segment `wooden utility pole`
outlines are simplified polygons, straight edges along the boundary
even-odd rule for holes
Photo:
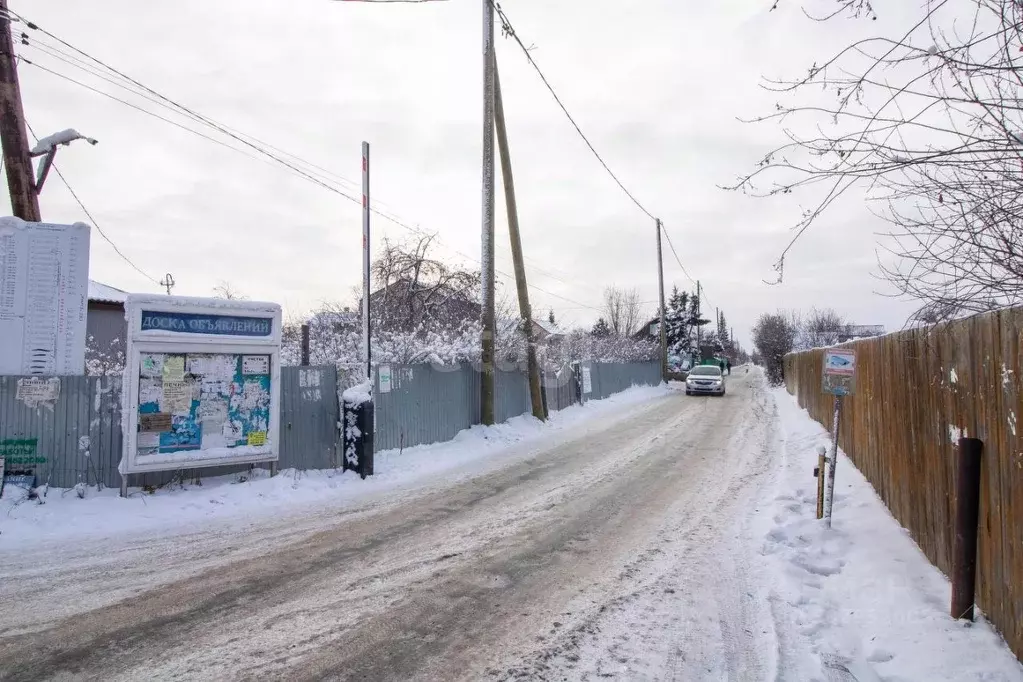
[[[495,369],[494,365],[495,347],[495,264],[494,239],[495,230],[494,213],[495,204],[494,181],[494,108],[495,104],[494,87],[494,12],[492,0],[483,0],[483,45],[484,85],[482,184],[482,197],[481,272],[482,296],[481,399],[480,404],[481,422],[486,426],[495,422]]]
[[[697,281],[697,299],[696,316],[697,320],[696,329],[697,333],[696,346],[697,356],[698,354],[702,360],[702,330],[701,325],[697,322],[702,318],[701,314],[702,310],[702,302],[700,281]]]
[[[659,309],[660,313],[659,336],[661,352],[661,359],[662,379],[667,380],[668,376],[667,353],[666,318],[664,281],[662,251],[662,227],[660,219],[655,220],[657,236],[657,252],[659,287]]]
[[[23,107],[16,66],[7,0],[0,0],[0,140],[8,182],[12,211],[17,217],[27,221],[39,222],[41,217],[24,117]]]
[[[519,307],[527,344],[527,365],[529,386],[533,416],[541,420],[546,420],[539,367],[536,355],[536,345],[523,256],[511,162],[496,55],[494,55],[493,75],[494,79],[496,135],[500,154],[502,175],[505,193],[507,214]]]

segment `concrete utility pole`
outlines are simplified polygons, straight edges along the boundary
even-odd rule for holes
[[[23,106],[17,73],[7,0],[0,0],[0,137],[13,214],[26,221],[39,222],[41,217],[24,116]]]
[[[495,346],[495,263],[494,240],[495,229],[494,216],[495,201],[494,182],[494,125],[495,90],[494,67],[494,14],[492,0],[483,0],[483,48],[484,82],[482,185],[482,211],[481,258],[482,302],[481,394],[480,408],[481,422],[486,425],[494,424],[495,417],[495,370],[494,366]]]
[[[660,219],[656,219],[655,223],[656,227],[659,288],[659,309],[660,313],[659,336],[661,351],[661,360],[662,378],[666,381],[668,377],[667,354],[666,317],[662,249],[662,227]]]
[[[494,79],[496,133],[501,160],[501,166],[506,202],[508,222],[519,306],[527,344],[527,367],[532,410],[533,416],[541,420],[546,420],[541,382],[540,370],[536,355],[536,345],[523,256],[511,162],[496,55],[494,55],[493,75]]]

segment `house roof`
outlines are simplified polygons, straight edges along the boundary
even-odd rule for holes
[[[90,279],[88,283],[88,300],[98,302],[124,304],[129,293]]]
[[[537,319],[533,322],[551,336],[563,336],[567,333],[555,323],[552,323],[548,320]]]

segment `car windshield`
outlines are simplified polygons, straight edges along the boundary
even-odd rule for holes
[[[721,376],[721,371],[719,367],[711,366],[697,366],[692,369],[689,376],[715,376],[713,377]]]

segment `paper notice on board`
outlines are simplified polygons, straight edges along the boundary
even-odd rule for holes
[[[259,431],[257,432],[249,432],[247,439],[247,444],[250,446],[264,446],[266,443],[266,431]]]
[[[144,432],[146,431],[138,433],[137,446],[140,449],[147,449],[158,448],[160,444],[160,432]]]
[[[162,372],[162,376],[166,392],[166,385],[169,383],[179,383],[184,381],[185,365],[185,358],[181,355],[175,355],[173,356],[165,356],[163,361]]]
[[[158,378],[162,376],[163,370],[163,362],[164,356],[160,354],[142,354],[140,360],[140,376],[148,378]]]
[[[198,419],[203,422],[214,423],[221,424],[227,420],[228,412],[228,403],[223,399],[204,399],[199,402],[197,410]]]
[[[270,360],[269,356],[261,355],[246,355],[242,357],[242,375],[264,375],[269,374],[269,368]]]
[[[223,435],[229,445],[234,445],[237,441],[242,439],[243,432],[241,423],[236,421],[229,421],[224,423],[222,430]]]
[[[148,413],[139,415],[139,424],[140,432],[148,432],[153,433],[166,432],[172,430],[172,415],[168,413]]]
[[[193,392],[191,383],[183,381],[169,382],[165,379],[160,404],[160,408],[162,412],[169,413],[176,415],[185,415],[189,414],[191,410],[192,396]]]
[[[224,435],[221,425],[210,425],[210,429],[204,424],[201,440],[201,448],[205,450],[216,448],[228,447],[228,442]]]

